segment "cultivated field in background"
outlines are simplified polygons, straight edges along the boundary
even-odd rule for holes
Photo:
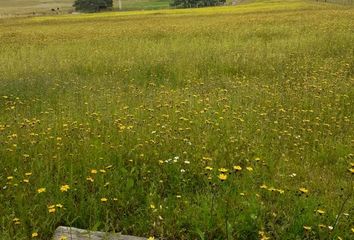
[[[0,0],[0,16],[26,15],[41,14],[61,14],[74,11],[72,6],[75,0]],[[169,0],[122,0],[122,4],[123,10],[144,10],[165,8],[169,8]],[[117,9],[118,4],[118,0],[114,0],[114,5]],[[56,9],[59,8],[59,11],[54,12],[50,9]]]
[[[177,10],[160,10],[139,12],[52,16],[29,18],[5,18],[0,21],[0,239],[49,239],[56,227],[62,225],[166,239],[330,239],[349,239],[353,238],[354,91],[353,66],[353,28],[354,10],[352,6],[299,1],[258,1],[243,6]]]

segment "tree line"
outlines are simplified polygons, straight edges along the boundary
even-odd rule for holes
[[[212,6],[216,6],[225,4],[226,0],[173,0],[170,5],[174,7],[186,8],[205,7]]]

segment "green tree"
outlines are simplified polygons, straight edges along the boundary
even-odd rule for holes
[[[172,0],[171,5],[172,6],[179,8],[187,8],[200,7],[215,6],[222,5],[227,1],[225,0]]]
[[[75,0],[73,7],[75,7],[76,12],[77,11],[86,12],[98,12],[102,10],[106,10],[112,8],[113,4],[113,0]]]

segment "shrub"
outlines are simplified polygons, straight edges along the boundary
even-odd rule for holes
[[[222,5],[227,1],[225,0],[173,0],[171,4],[171,6],[173,6],[179,8],[185,8],[200,7],[215,6]]]
[[[113,4],[113,0],[75,0],[73,7],[75,7],[76,11],[87,12],[98,12],[102,10],[106,10],[112,8]]]

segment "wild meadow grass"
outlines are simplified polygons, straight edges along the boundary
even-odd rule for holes
[[[49,239],[56,227],[62,225],[164,239],[352,239],[354,235],[353,208],[354,127],[353,28],[354,10],[352,6],[300,1],[265,1],[232,7],[123,13],[110,13],[76,16],[0,19],[0,239]]]

